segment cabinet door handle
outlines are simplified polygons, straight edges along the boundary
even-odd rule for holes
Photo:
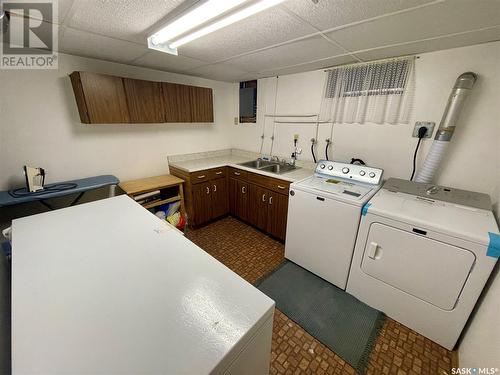
[[[207,185],[206,189],[206,193],[209,194],[210,193],[210,189]]]
[[[213,191],[216,192],[217,191],[217,187],[214,183],[213,187]]]
[[[234,175],[239,176],[242,174],[239,172],[234,172]]]
[[[282,190],[284,190],[286,187],[285,186],[277,185],[278,188]]]
[[[218,171],[214,174],[218,175],[222,174],[222,171]]]
[[[241,189],[241,191],[244,195],[246,192],[246,187],[243,186]]]
[[[196,177],[199,179],[201,179],[207,177],[204,175],[200,175]]]
[[[269,205],[272,205],[272,198],[274,197],[270,196],[269,199]]]
[[[265,192],[262,196],[262,202],[265,202],[266,200],[266,196]]]

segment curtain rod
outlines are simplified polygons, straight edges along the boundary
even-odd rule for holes
[[[314,117],[318,116],[318,114],[300,115],[273,115],[265,114],[264,117],[271,117],[278,118],[283,117],[281,118],[291,117],[295,117],[299,118],[306,117]]]
[[[279,124],[325,124],[332,123],[332,121],[281,121],[277,120],[279,121],[274,121],[274,123]]]
[[[401,60],[407,59],[412,57],[416,59],[420,58],[420,56],[414,55],[403,55],[405,56],[394,57],[376,60],[366,61],[367,62],[350,63],[333,66],[326,68],[324,68],[324,72],[326,72],[337,68],[349,66],[360,66],[374,63],[378,63]]]

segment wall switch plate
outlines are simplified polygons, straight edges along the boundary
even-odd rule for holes
[[[435,122],[434,122],[419,121],[415,123],[414,129],[412,135],[412,137],[418,138],[418,132],[421,127],[425,127],[427,128],[427,132],[425,134],[423,138],[431,138],[432,136],[435,125]]]

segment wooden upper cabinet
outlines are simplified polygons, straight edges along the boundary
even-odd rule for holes
[[[190,86],[191,116],[192,122],[214,122],[213,113],[213,100],[212,89],[208,88],[200,87]]]
[[[76,99],[81,120],[84,123],[129,123],[130,119],[125,91],[122,78],[118,77],[87,72],[73,72],[70,76]]]
[[[162,96],[161,95],[161,83],[127,78],[123,78],[123,79],[131,123],[158,123],[165,122],[165,115]]]
[[[159,82],[131,79],[87,72],[73,72],[70,76],[81,120],[84,123],[180,123],[201,122],[208,123],[213,122],[213,100],[212,89],[165,82]]]
[[[192,122],[191,113],[190,90],[190,86],[172,83],[164,82],[163,81],[162,86],[163,101],[165,110],[165,122]]]

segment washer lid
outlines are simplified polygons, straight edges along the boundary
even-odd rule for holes
[[[447,234],[462,239],[486,245],[489,243],[489,239],[488,232],[498,233],[498,227],[495,219],[491,211],[477,208],[469,207],[457,204],[424,198],[400,192],[394,192],[384,189],[380,189],[370,201],[370,205],[368,209],[368,214],[373,214],[390,218],[415,225],[424,228]]]
[[[337,198],[341,198],[342,200],[361,203],[369,199],[370,193],[376,190],[379,186],[368,185],[346,181],[339,178],[316,176],[312,176],[292,184],[292,188],[302,188],[318,194],[323,193],[333,194]]]

